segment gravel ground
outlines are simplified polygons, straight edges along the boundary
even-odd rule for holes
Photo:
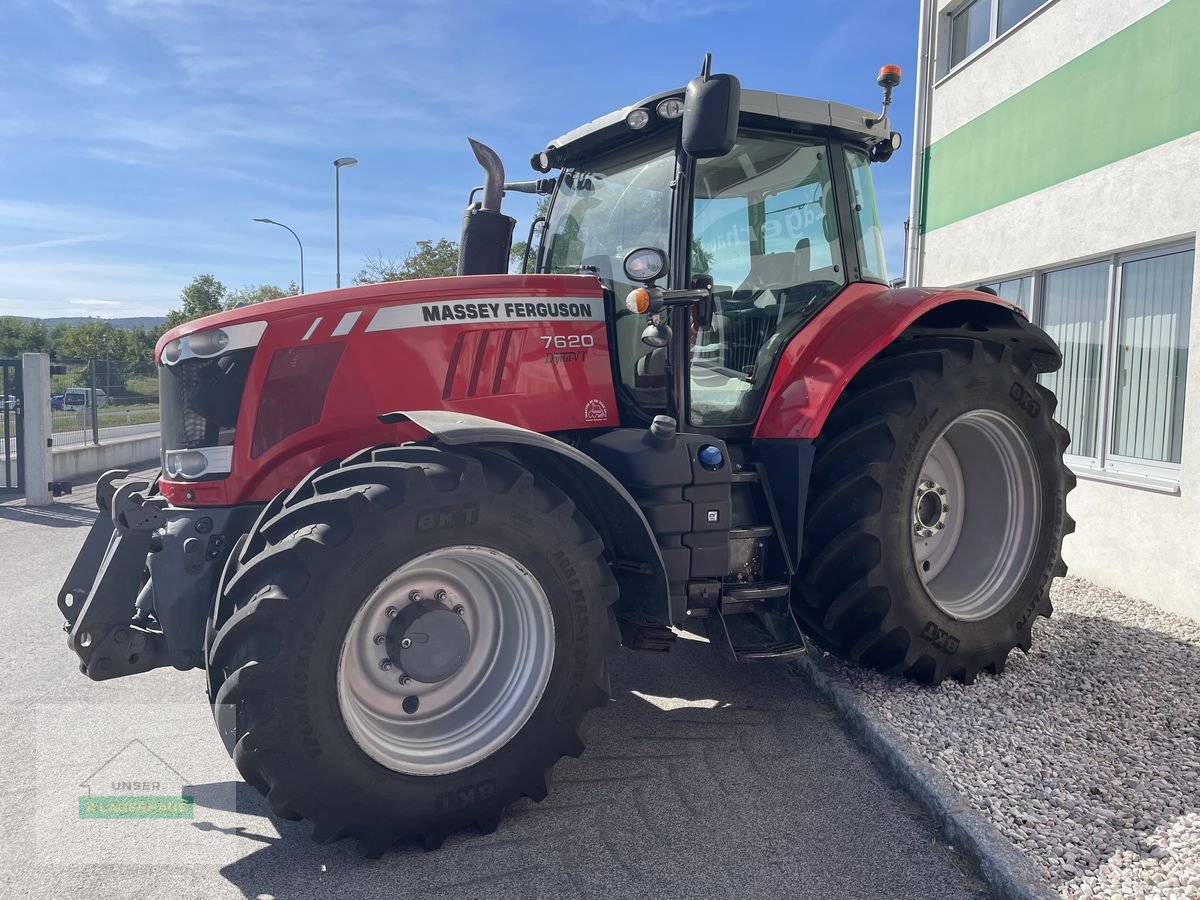
[[[936,689],[830,662],[829,674],[860,691],[868,707],[911,740],[920,753],[955,785],[972,807],[988,817],[1064,897],[1144,898],[1200,898],[1200,624],[1075,578],[1060,580],[1053,591],[1055,617],[1037,622],[1031,654],[1014,653],[1003,677],[983,676],[971,687],[949,682]]]

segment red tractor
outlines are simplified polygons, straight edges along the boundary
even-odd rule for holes
[[[96,487],[101,511],[57,599],[83,672],[98,681],[163,667],[204,668],[217,726],[239,770],[282,818],[310,820],[317,841],[357,836],[371,855],[404,838],[433,844],[466,825],[488,832],[517,797],[544,798],[548,771],[562,755],[581,753],[584,714],[609,698],[608,659],[617,647],[668,651],[678,629],[699,629],[736,660],[786,659],[803,652],[804,638],[860,664],[934,683],[1001,671],[1012,648],[1029,649],[1034,617],[1049,614],[1073,479],[1061,460],[1069,436],[1052,418],[1056,399],[1037,379],[1060,366],[1060,350],[1014,306],[985,291],[889,288],[869,168],[900,145],[885,116],[899,69],[883,69],[884,113],[742,88],[706,67],[700,77],[572,130],[532,158],[543,180],[506,184],[496,154],[475,143],[487,180],[464,217],[459,277],[370,285],[283,299],[221,313],[173,329],[160,340],[163,472],[152,485],[109,472]],[[514,221],[499,210],[504,191],[535,191],[552,197],[524,274],[507,274]]]

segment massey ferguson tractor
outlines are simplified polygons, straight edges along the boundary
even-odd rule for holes
[[[319,842],[355,836],[371,856],[404,839],[437,846],[449,832],[472,826],[489,833],[513,800],[546,796],[548,772],[561,756],[582,753],[584,714],[609,699],[608,659],[617,647],[668,652],[680,628],[699,632],[735,661],[790,659],[809,641],[858,664],[931,684],[1001,671],[1012,648],[1029,649],[1035,617],[1050,615],[1049,585],[1065,572],[1060,543],[1073,526],[1063,501],[1075,481],[1061,460],[1069,436],[1052,418],[1056,399],[1037,379],[1061,365],[1059,348],[1016,307],[985,291],[889,288],[870,169],[900,146],[885,113],[900,70],[882,69],[883,112],[747,89],[706,66],[698,78],[576,128],[532,156],[541,180],[507,184],[497,155],[473,143],[487,179],[464,216],[459,276],[361,286],[264,302],[194,321],[167,331],[155,349],[161,375],[162,472],[151,485],[110,471],[96,485],[100,513],[57,598],[84,674],[100,681],[167,666],[204,669],[217,727],[240,772],[284,819],[308,819]],[[524,274],[508,274],[514,221],[499,209],[506,190],[549,194],[548,216],[533,224]]]

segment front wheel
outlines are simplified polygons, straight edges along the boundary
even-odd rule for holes
[[[608,698],[607,658],[617,639],[611,608],[617,592],[595,531],[560,490],[509,460],[485,452],[471,457],[422,447],[377,448],[336,467],[326,467],[268,506],[227,569],[209,647],[210,696],[223,738],[244,778],[264,793],[276,814],[312,821],[314,838],[323,842],[354,835],[373,856],[401,838],[437,845],[449,832],[467,826],[493,831],[505,806],[520,797],[544,798],[547,771],[561,756],[581,753],[584,713]]]
[[[1056,398],[1037,382],[1034,366],[1010,346],[1011,329],[993,337],[985,328],[917,332],[893,345],[863,369],[834,409],[817,444],[806,517],[803,573],[794,610],[805,628],[826,648],[865,665],[936,684],[949,675],[970,683],[980,671],[1000,672],[1012,648],[1029,649],[1034,618],[1050,615],[1049,585],[1065,572],[1060,543],[1074,524],[1065,511],[1065,497],[1076,481],[1062,460],[1068,433],[1052,419]]]

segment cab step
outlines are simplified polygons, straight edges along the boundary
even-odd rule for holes
[[[762,582],[750,584],[727,584],[723,587],[720,608],[721,614],[736,614],[750,612],[762,607],[765,601],[788,597],[790,588],[787,584],[779,582]]]
[[[737,661],[785,660],[801,656],[805,651],[804,640],[790,609],[790,585],[778,582],[763,582],[751,584],[727,584],[723,587],[720,605],[706,621],[710,640],[716,648],[722,647]]]

